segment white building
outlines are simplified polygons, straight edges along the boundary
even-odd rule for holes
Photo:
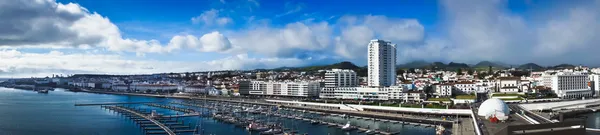
[[[451,84],[437,84],[439,85],[435,85],[435,92],[432,94],[438,97],[447,97],[452,95],[453,87],[455,87]]]
[[[518,77],[500,77],[500,78],[496,80],[496,84],[495,84],[497,92],[506,93],[518,93],[521,89],[520,90],[521,84],[521,79]]]
[[[320,86],[319,82],[276,82],[254,81],[241,81],[239,85],[241,86],[239,90],[241,95],[254,95],[275,96],[286,96],[309,97],[318,97]]]
[[[325,87],[354,87],[359,85],[357,75],[353,70],[345,69],[333,69],[331,70],[327,70],[325,74]]]
[[[150,91],[154,92],[159,91],[166,91],[177,90],[178,88],[178,86],[177,85],[165,84],[134,84],[130,86],[130,90],[139,91]]]
[[[477,87],[475,83],[471,82],[458,82],[454,84],[455,89],[456,87],[457,92],[463,93],[464,94],[468,94],[475,93],[477,91]]]
[[[558,97],[563,98],[576,98],[589,97],[593,96],[592,92],[588,86],[589,78],[587,75],[578,73],[579,72],[561,72],[554,74],[552,77],[552,87],[551,87],[553,91]]]
[[[599,95],[600,89],[600,75],[596,74],[591,74],[593,75],[589,75],[590,83],[589,82],[589,87],[590,87],[593,92],[594,90],[595,95]]]
[[[368,47],[368,86],[391,86],[396,84],[396,73],[395,69],[396,61],[396,45],[391,43],[387,41],[374,39],[369,42]]]
[[[425,94],[421,92],[410,92],[403,88],[399,86],[393,86],[389,87],[351,87],[323,88],[320,93],[318,97],[325,99],[346,99],[367,100],[392,100],[420,102],[424,100]]]
[[[116,85],[112,85],[111,89],[115,91],[128,91],[129,89],[129,85],[123,84],[114,84]]]
[[[183,90],[185,92],[189,93],[193,93],[208,94],[208,91],[205,89],[208,87],[202,86],[186,86],[188,87],[184,87]]]

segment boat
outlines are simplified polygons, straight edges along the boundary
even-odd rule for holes
[[[436,127],[436,135],[443,135],[444,134],[446,129],[442,126],[440,125]]]
[[[41,93],[48,93],[48,90],[39,90],[36,92]]]
[[[260,132],[269,130],[269,128],[265,126],[260,125],[256,123],[252,123],[247,126],[249,127],[246,127],[247,130],[252,131],[258,131]]]
[[[310,123],[313,124],[319,124],[319,122],[315,120],[311,120]]]
[[[349,120],[346,124],[346,126],[345,124],[342,128],[342,130],[347,130],[345,131],[352,130],[356,129],[356,128],[350,125],[350,121]]]
[[[365,131],[365,134],[369,134],[376,133],[372,130],[369,130]]]
[[[269,130],[261,132],[259,133],[262,135],[269,135],[280,134],[284,132],[280,129],[269,129]]]

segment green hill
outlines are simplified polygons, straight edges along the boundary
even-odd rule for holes
[[[337,63],[329,65],[325,65],[313,66],[302,67],[298,68],[299,70],[306,71],[315,71],[320,70],[337,69],[349,69],[356,70],[361,68],[352,63],[347,61],[345,61],[343,62]]]
[[[475,68],[489,68],[491,66],[493,68],[498,68],[500,69],[507,68],[505,67],[500,64],[494,63],[495,62],[486,61],[482,61],[478,63],[473,66]]]
[[[401,69],[416,68],[422,68],[427,66],[431,64],[431,63],[424,61],[411,61],[413,62],[409,62],[404,64],[397,65],[396,69],[397,68]]]
[[[524,70],[528,70],[530,69],[534,71],[544,70],[545,68],[534,63],[528,63],[526,64],[525,64],[518,66],[518,69]]]
[[[575,66],[570,64],[561,64],[557,65],[551,68],[556,69],[570,69],[575,68]]]

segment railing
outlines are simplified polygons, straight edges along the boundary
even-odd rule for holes
[[[479,125],[476,118],[475,114],[471,108],[471,118],[474,120],[472,120],[474,125],[475,131],[477,135],[482,135],[482,133]]]

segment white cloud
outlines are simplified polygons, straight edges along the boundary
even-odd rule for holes
[[[207,52],[220,52],[225,51],[231,48],[231,44],[227,38],[220,33],[216,31],[204,35],[201,37],[197,38],[191,35],[183,36],[177,36],[173,37],[169,43],[169,46],[173,46],[175,48],[188,47],[197,49],[198,51]]]
[[[340,35],[335,38],[335,53],[349,59],[358,59],[362,60],[366,59],[367,52],[366,51],[367,45],[371,39],[379,38],[380,39],[389,40],[401,47],[407,45],[407,43],[419,42],[424,39],[424,28],[417,20],[411,19],[394,19],[382,16],[365,15],[367,16],[344,16],[339,19],[337,24],[340,29]]]
[[[206,26],[211,26],[217,24],[215,25],[221,26],[225,26],[225,25],[233,23],[233,21],[231,18],[227,17],[221,17],[219,13],[221,12],[215,9],[212,9],[204,12],[199,16],[191,18],[192,23],[197,24],[203,24]]]
[[[225,58],[208,61],[193,62],[173,61],[143,60],[135,60],[127,59],[115,54],[99,54],[90,52],[84,53],[66,53],[58,51],[53,51],[46,53],[33,53],[21,52],[17,50],[10,50],[4,49],[0,51],[0,59],[2,63],[0,66],[0,77],[22,77],[39,76],[37,77],[50,76],[53,74],[73,74],[88,73],[111,74],[139,74],[154,73],[177,72],[207,71],[222,70],[254,69],[255,68],[272,68],[284,66],[299,66],[308,64],[310,61],[292,58],[251,58],[244,54]]]
[[[232,34],[230,39],[233,45],[242,51],[250,51],[269,56],[286,57],[293,57],[309,51],[321,51],[330,45],[331,30],[328,23],[324,22],[308,24],[297,22],[291,23],[282,28],[273,28],[269,26],[262,26],[255,28]]]
[[[0,25],[14,27],[0,27],[0,48],[72,48],[89,49],[95,47],[103,47],[110,51],[121,52],[133,52],[141,56],[145,53],[167,53],[183,49],[175,44],[162,45],[158,40],[143,40],[123,38],[118,27],[107,18],[97,13],[91,13],[86,9],[77,4],[70,3],[68,4],[57,3],[53,0],[48,0],[31,3],[25,1],[9,2],[0,3],[0,8],[7,12],[0,12],[0,18],[8,21],[1,21]],[[208,51],[226,49],[230,46],[226,38],[222,34],[214,35],[209,35],[215,33],[208,33],[204,39],[205,42],[212,41],[207,45],[202,46],[207,48],[202,48],[197,50]],[[213,18],[217,24],[226,24],[231,23],[231,19],[222,18]],[[216,44],[218,40],[221,44]]]

